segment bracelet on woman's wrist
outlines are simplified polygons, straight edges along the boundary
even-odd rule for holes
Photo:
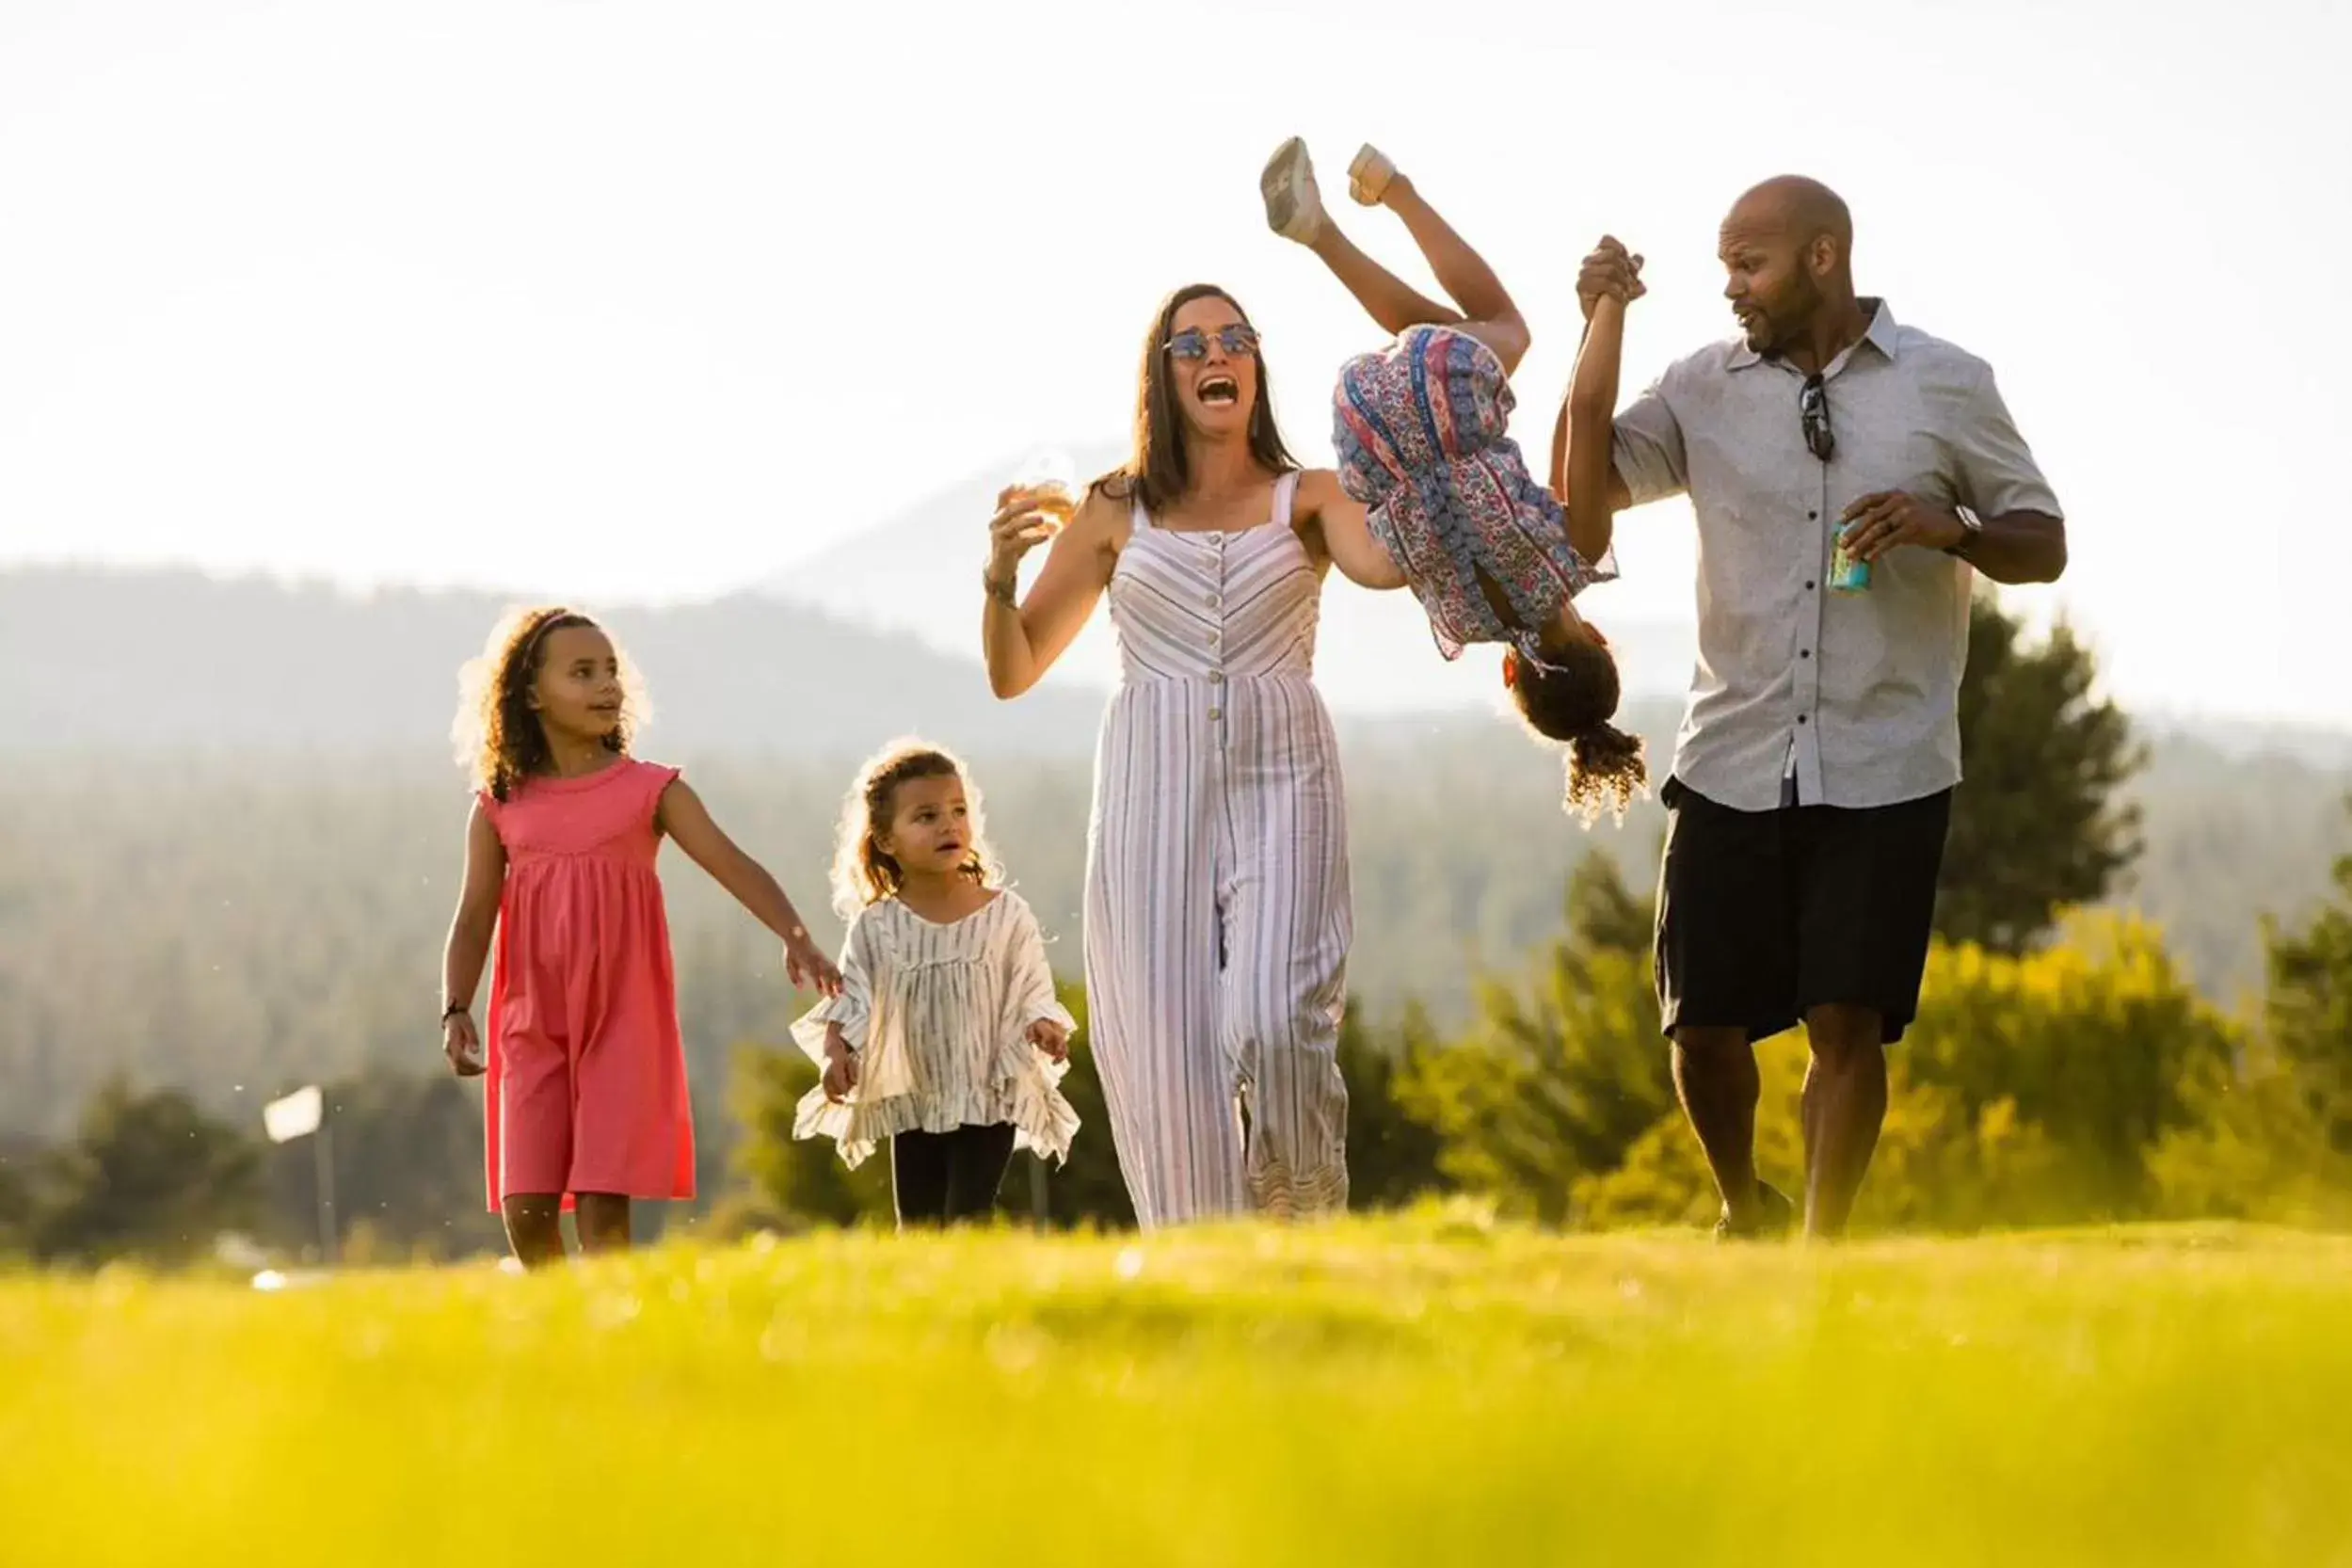
[[[1009,609],[1017,609],[1016,591],[1016,581],[999,580],[990,569],[984,568],[982,578],[984,587],[989,599],[1000,603]]]

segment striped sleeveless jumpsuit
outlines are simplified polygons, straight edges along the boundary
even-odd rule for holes
[[[1321,583],[1290,523],[1297,474],[1280,480],[1272,520],[1239,533],[1162,532],[1139,505],[1107,592],[1123,669],[1100,730],[1089,840],[1084,934],[1090,1034],[1124,1179],[1143,1229],[1250,1212],[1298,1217],[1346,1208],[1346,1091],[1336,1058],[1352,921],[1341,771],[1333,728],[1310,677]]]

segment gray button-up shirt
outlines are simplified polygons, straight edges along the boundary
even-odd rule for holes
[[[1698,660],[1673,771],[1690,790],[1740,810],[1774,808],[1792,762],[1800,802],[1853,808],[1896,804],[1952,787],[1961,776],[1956,698],[1965,661],[1972,568],[1944,552],[1903,546],[1874,562],[1867,590],[1848,595],[1827,588],[1832,537],[1845,506],[1871,491],[1898,490],[1983,517],[2024,509],[2059,517],[2058,504],[2009,416],[1986,362],[1922,331],[1897,325],[1881,301],[1865,336],[1823,371],[1835,449],[1827,465],[1814,458],[1801,438],[1799,373],[1733,339],[1677,361],[1616,421],[1613,459],[1637,505],[1687,491],[1698,519]]]

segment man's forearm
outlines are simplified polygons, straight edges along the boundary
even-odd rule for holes
[[[1963,558],[1988,580],[2005,584],[2056,582],[2065,569],[2068,558],[2063,520],[2044,514],[2022,511],[1983,519],[1974,539],[1964,548]]]

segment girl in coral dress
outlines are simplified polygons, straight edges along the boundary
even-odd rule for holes
[[[529,1268],[564,1256],[559,1213],[573,1208],[584,1251],[627,1247],[632,1200],[684,1200],[695,1196],[695,1148],[665,908],[655,864],[661,839],[670,837],[783,941],[789,979],[832,997],[841,981],[775,880],[719,829],[679,771],[630,756],[636,683],[611,639],[587,616],[548,606],[510,614],[464,673],[456,734],[478,792],[467,828],[465,879],[443,955],[443,1050],[460,1076],[484,1075],[488,1204],[503,1215],[516,1257]],[[497,943],[486,1051],[471,1006],[494,936]]]

